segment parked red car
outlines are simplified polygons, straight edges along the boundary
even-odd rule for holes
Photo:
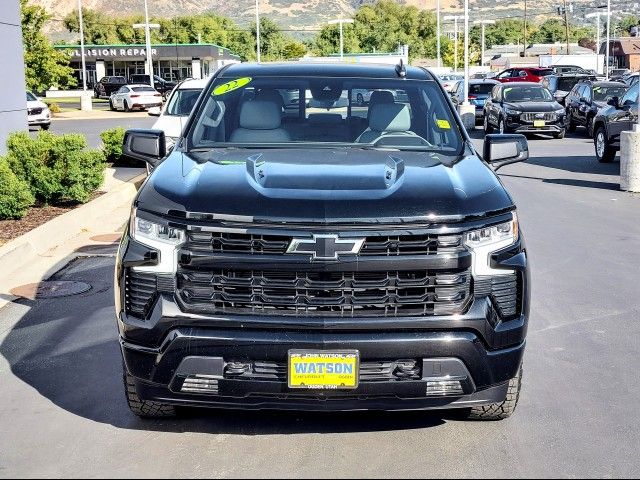
[[[539,83],[543,77],[554,73],[553,69],[538,67],[527,67],[525,68],[511,68],[499,73],[495,79],[503,83],[512,82],[522,82],[522,81]]]

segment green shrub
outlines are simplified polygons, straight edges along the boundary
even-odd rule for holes
[[[7,159],[10,167],[19,178],[27,182],[35,197],[47,203],[68,200],[83,202],[87,201],[91,195],[101,184],[104,178],[105,163],[103,153],[97,150],[88,150],[85,136],[77,134],[56,135],[42,130],[35,138],[24,132],[11,134],[7,142],[8,152]]]
[[[5,158],[0,157],[0,219],[18,218],[22,218],[30,207],[34,204],[35,199],[29,188],[29,185],[14,174]]]
[[[49,104],[49,109],[52,114],[60,113],[61,111],[61,110],[60,106],[56,103],[55,102]]]
[[[121,127],[115,128],[103,131],[100,135],[103,143],[102,150],[107,161],[112,162],[118,162],[122,155],[122,151],[123,141],[125,133],[125,129]]]

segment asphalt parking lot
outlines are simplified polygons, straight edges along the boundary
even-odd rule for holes
[[[191,411],[183,418],[158,421],[141,420],[130,414],[124,399],[111,287],[114,247],[107,247],[97,256],[75,261],[58,274],[56,278],[88,282],[93,288],[86,294],[61,299],[13,302],[0,312],[0,477],[62,476],[77,477],[160,477],[183,476],[222,477],[344,476],[363,477],[632,477],[640,473],[640,417],[637,406],[640,395],[638,341],[640,337],[640,286],[638,254],[640,250],[640,197],[618,191],[619,163],[597,164],[591,140],[575,135],[562,140],[530,139],[531,161],[502,168],[499,175],[515,199],[532,263],[532,307],[521,401],[514,417],[498,423],[468,423],[452,412],[315,414],[266,412]],[[94,135],[107,126],[67,120],[53,124],[52,131],[84,131]],[[132,120],[130,125],[149,126],[147,118]],[[473,132],[480,146],[481,131]]]

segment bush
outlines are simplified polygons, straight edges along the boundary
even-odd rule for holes
[[[103,143],[102,150],[107,161],[116,163],[115,162],[119,161],[122,155],[122,149],[125,132],[125,128],[119,127],[104,131],[99,135]]]
[[[17,177],[27,182],[33,195],[46,203],[68,200],[83,202],[87,201],[91,195],[103,182],[105,166],[104,155],[99,150],[87,150],[86,138],[79,134],[56,135],[42,130],[35,138],[24,132],[11,134],[7,142],[8,152],[7,159],[10,167]]]
[[[0,157],[0,219],[17,218],[22,218],[30,207],[35,203],[35,199],[29,188],[29,185],[14,174],[5,158]]]
[[[52,114],[60,113],[61,111],[61,110],[60,106],[56,103],[51,103],[47,106],[49,106],[49,109]]]

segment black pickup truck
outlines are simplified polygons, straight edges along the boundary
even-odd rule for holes
[[[296,64],[236,64],[220,70],[201,94],[182,135],[168,155],[162,130],[130,130],[125,134],[124,153],[155,167],[134,201],[130,223],[121,240],[115,271],[115,304],[124,364],[123,374],[128,404],[141,417],[170,416],[181,406],[203,406],[223,408],[329,410],[463,408],[472,419],[501,419],[510,416],[518,403],[529,308],[528,258],[513,201],[493,170],[528,158],[528,143],[523,135],[487,135],[481,159],[436,76],[423,68],[378,65]],[[293,91],[310,100],[288,110],[282,96]],[[374,91],[366,106],[354,102],[353,90]]]
[[[157,75],[154,75],[153,79],[154,81],[154,88],[159,92],[164,95],[170,93],[177,84],[177,82],[169,81],[164,79]],[[136,84],[151,85],[150,75],[145,74],[134,74],[129,77],[129,84]]]

